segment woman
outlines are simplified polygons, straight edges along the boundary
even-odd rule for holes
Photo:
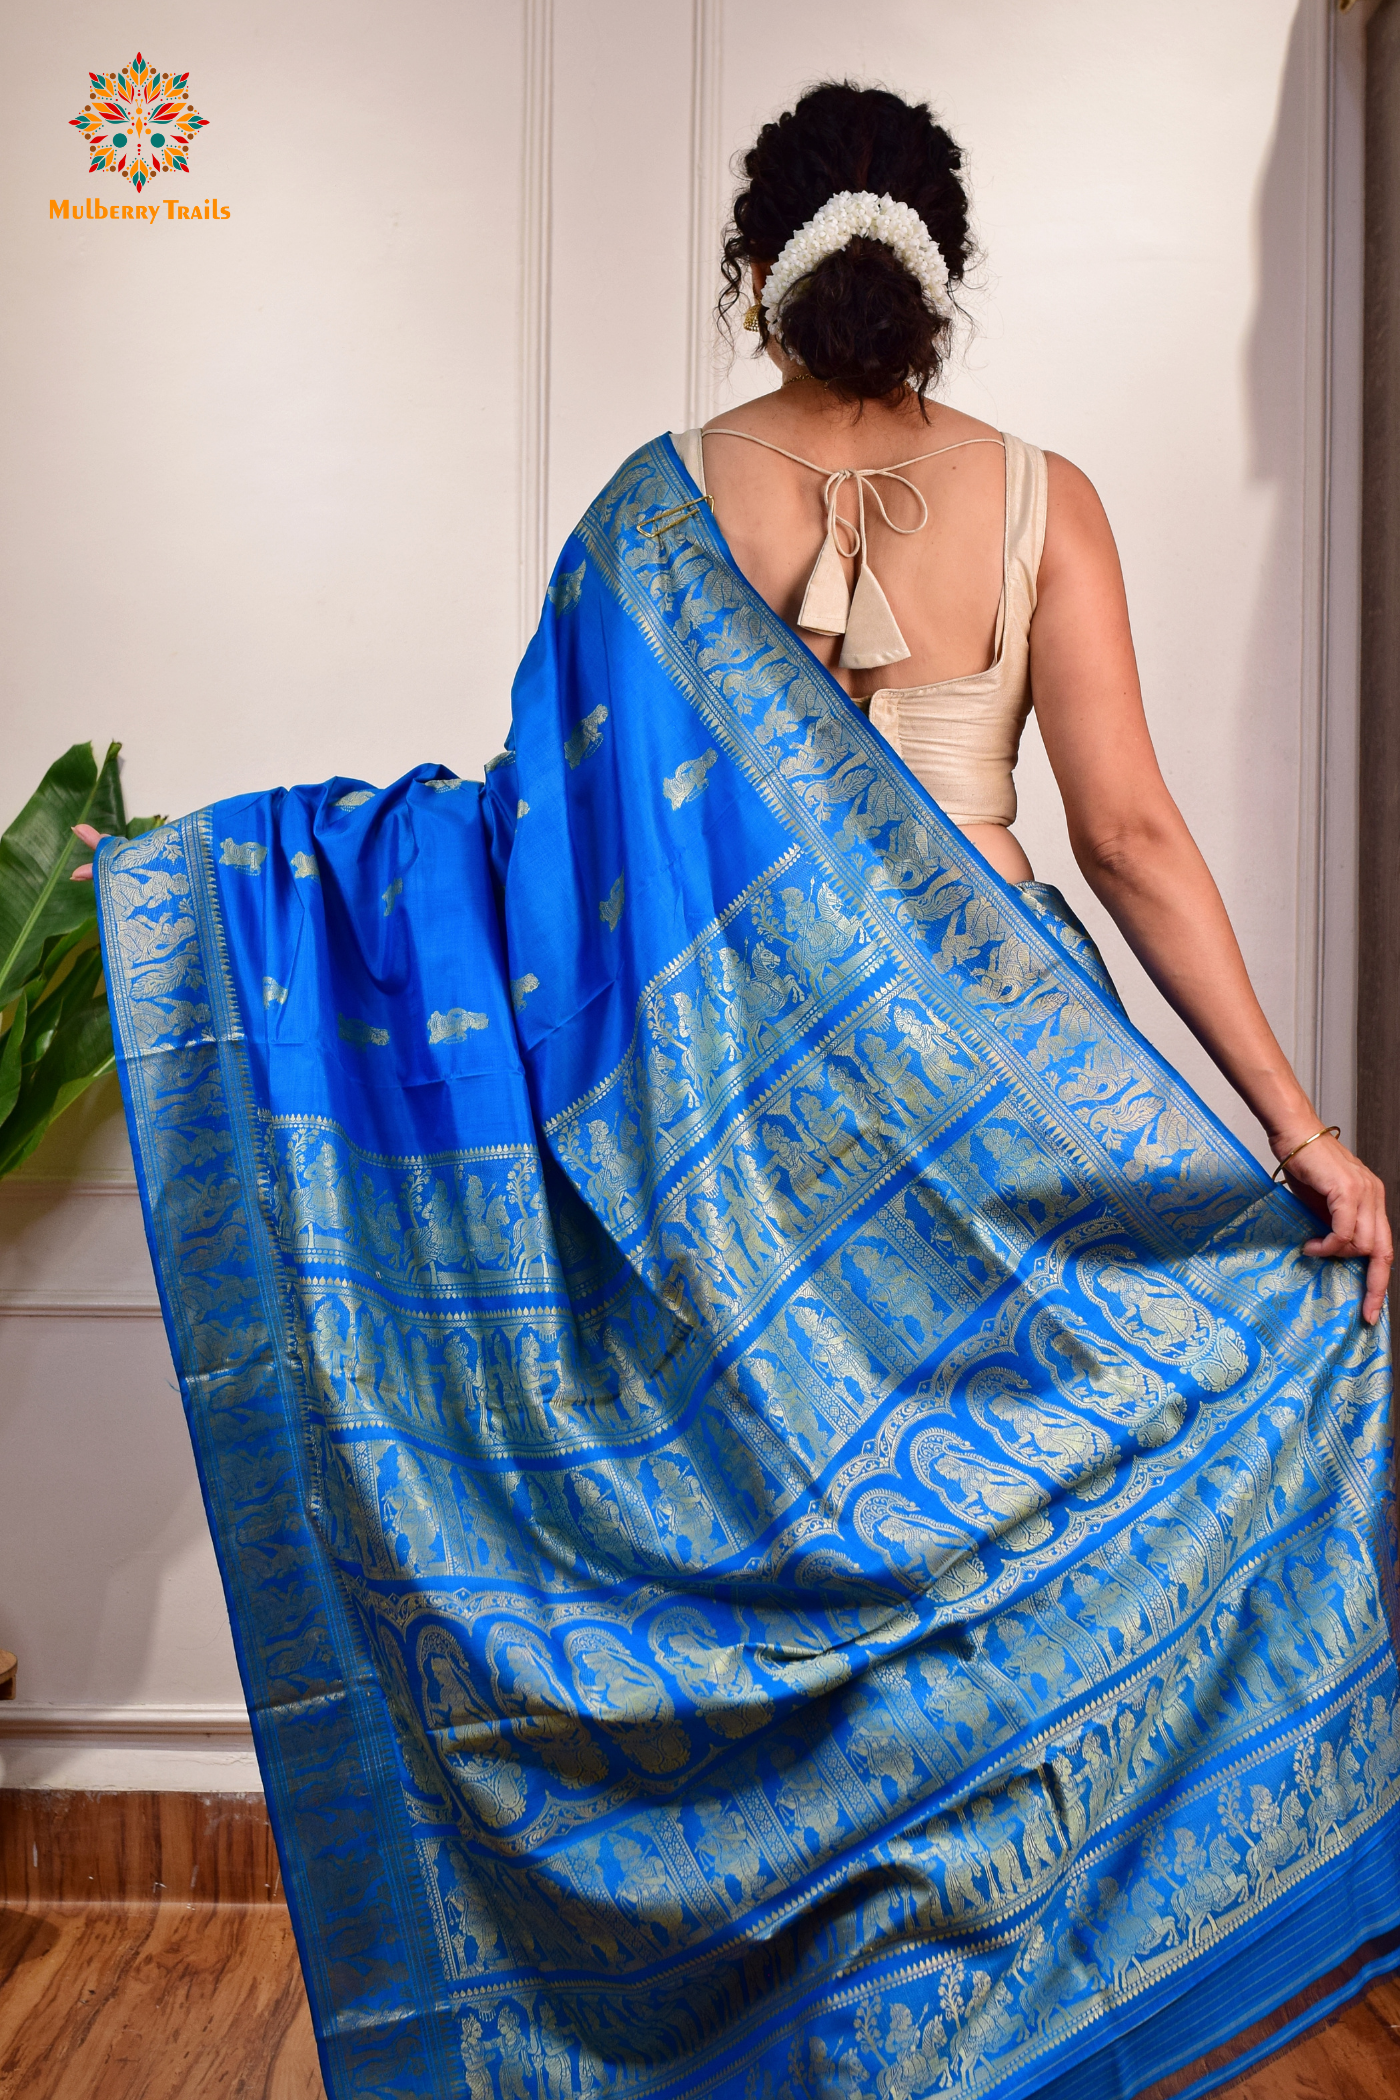
[[[860,189],[890,191],[916,208],[930,244],[932,271],[956,284],[971,253],[958,150],[947,133],[891,95],[831,86],[809,92],[792,115],[766,128],[749,160],[726,262],[750,270],[758,330],[783,379],[780,390],[710,423],[695,458],[735,564],[891,740],[932,796],[1010,884],[1030,883],[1033,871],[1012,833],[1016,745],[1031,702],[1062,797],[1076,862],[1156,983],[1257,1116],[1276,1158],[1290,1154],[1288,1180],[1335,1224],[1308,1252],[1369,1260],[1362,1316],[1378,1320],[1392,1252],[1380,1183],[1330,1132],[1305,1145],[1321,1123],[1260,1010],[1217,890],[1161,778],[1145,720],[1119,563],[1107,519],[1091,483],[1065,459],[1017,444],[1008,463],[1001,432],[926,398],[953,320],[947,296],[928,301],[893,247],[856,235],[797,280],[781,305],[781,334],[770,330],[763,297],[790,221],[806,225],[811,201],[841,170]],[[824,478],[840,467],[900,468],[912,453],[931,455],[906,469],[910,489],[888,524],[874,505],[882,484],[869,484],[869,552],[901,621],[863,650],[801,615],[811,561],[829,514],[854,519],[856,503]],[[1019,475],[1009,527],[1021,536],[1004,546],[1007,473]],[[1002,649],[1003,554],[1014,558]],[[888,686],[883,669],[897,661],[900,689]],[[736,434],[765,446],[714,443]]]
[[[1233,2036],[1400,1919],[1400,1773],[1383,1300],[1390,1248],[1380,1187],[1306,1101],[1255,1002],[1221,904],[1151,760],[1112,541],[1092,490],[1070,465],[928,401],[967,247],[957,149],[921,106],[828,85],[760,135],[725,257],[785,382],[770,398],[633,455],[568,540],[515,689],[513,740],[480,790],[427,766],[384,792],[353,782],[237,800],[97,858],[105,952],[152,1247],[207,1493],[331,2094],[434,2095],[1129,2095]],[[1032,687],[1081,866],[1163,988],[1260,1117],[1295,1195],[1270,1183],[1129,1025],[1086,934],[1016,846],[1010,772]]]

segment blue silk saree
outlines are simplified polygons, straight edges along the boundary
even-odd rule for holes
[[[795,2100],[1126,2096],[1217,2046],[1400,1919],[1399,1766],[1387,1337],[1360,1324],[1357,1267],[1302,1258],[1312,1219],[1246,1155],[1128,1021],[1088,937],[1052,890],[1005,885],[736,569],[668,438],[628,460],[566,545],[515,688],[512,744],[478,785],[426,766],[383,791],[352,780],[230,800],[98,856],[105,962],[150,1242],[211,1518],[331,2100]]]

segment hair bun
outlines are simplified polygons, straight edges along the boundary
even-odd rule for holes
[[[808,91],[790,111],[763,128],[743,163],[748,185],[735,198],[732,232],[725,242],[720,316],[724,319],[739,297],[745,268],[752,262],[774,263],[788,242],[840,191],[884,193],[916,212],[943,256],[950,283],[961,281],[970,253],[966,195],[960,178],[961,152],[925,104],[911,105],[885,90],[859,88],[850,83],[825,83]],[[918,279],[885,240],[857,235],[798,279],[781,304],[782,346],[839,395],[856,399],[888,398],[909,386],[922,395],[940,372],[951,324],[948,313],[931,310]],[[760,340],[769,340],[764,316]]]
[[[816,378],[828,382],[837,393],[863,398],[884,398],[902,389],[914,375],[932,374],[940,367],[940,345],[948,332],[947,317],[930,311],[917,281],[895,253],[879,240],[858,238],[823,261],[796,286],[784,305],[781,322],[783,347]]]

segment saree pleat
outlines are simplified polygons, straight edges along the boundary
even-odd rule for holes
[[[98,856],[106,971],[150,1243],[223,1576],[331,2100],[663,2100],[905,2100],[928,2093],[1127,2095],[1215,2047],[1400,1918],[1388,1336],[1360,1323],[1358,1268],[1303,1257],[1312,1219],[1266,1177],[1129,1022],[1088,936],[1053,889],[1003,884],[738,572],[667,438],[628,460],[567,542],[515,689],[512,743],[479,786],[426,766],[384,791],[350,780],[232,800]]]

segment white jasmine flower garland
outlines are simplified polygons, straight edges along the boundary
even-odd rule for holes
[[[889,245],[919,283],[926,306],[935,314],[947,313],[941,296],[948,283],[947,263],[917,212],[886,194],[842,191],[832,196],[785,244],[765,282],[761,299],[769,329],[781,338],[778,314],[790,290],[822,261],[859,236],[875,238]]]

